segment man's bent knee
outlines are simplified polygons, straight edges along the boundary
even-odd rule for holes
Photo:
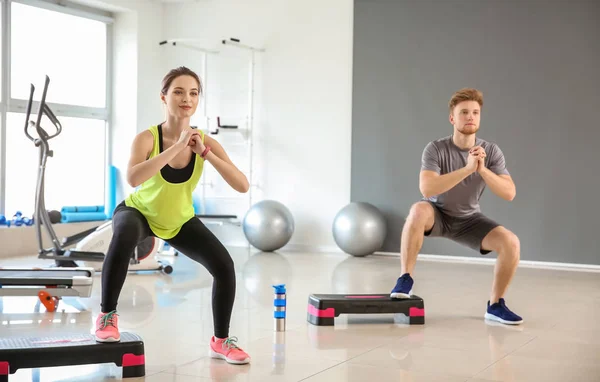
[[[504,227],[500,226],[492,230],[484,240],[484,246],[494,251],[515,257],[517,260],[520,256],[520,241],[517,235]]]
[[[509,231],[506,234],[504,242],[505,250],[505,252],[518,259],[520,255],[520,241],[518,237],[513,233]]]
[[[435,213],[433,208],[430,203],[426,202],[417,202],[411,206],[409,215],[408,220],[415,224],[420,226],[424,226],[426,230],[431,229],[434,223]]]

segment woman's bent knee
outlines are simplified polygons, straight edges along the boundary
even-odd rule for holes
[[[235,265],[233,260],[229,255],[226,260],[224,262],[223,270],[222,272],[227,275],[234,278],[235,280]]]
[[[234,262],[232,258],[227,251],[215,254],[215,260],[212,265],[208,265],[208,269],[211,274],[216,278],[223,279],[235,279],[235,266]]]

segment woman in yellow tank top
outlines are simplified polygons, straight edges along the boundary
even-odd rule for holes
[[[104,262],[102,276],[102,297],[101,312],[96,321],[96,340],[100,342],[120,342],[116,309],[119,295],[126,278],[130,258],[136,245],[150,235],[161,238],[183,254],[204,265],[214,278],[212,298],[214,333],[210,341],[210,354],[234,364],[244,364],[250,361],[249,355],[236,345],[237,338],[229,336],[229,327],[235,295],[236,284],[233,260],[227,250],[195,215],[192,200],[192,193],[199,181],[205,162],[209,162],[233,189],[242,193],[248,192],[249,186],[247,178],[232,162],[225,151],[217,141],[190,126],[190,119],[196,110],[202,90],[202,84],[197,74],[184,66],[172,70],[164,77],[160,97],[166,108],[166,121],[137,134],[133,142],[127,172],[127,182],[137,189],[118,205],[113,214],[113,236]]]

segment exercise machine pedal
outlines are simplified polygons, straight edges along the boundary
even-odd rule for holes
[[[40,301],[44,306],[48,312],[55,312],[58,306],[59,301],[59,297],[51,295],[48,291],[43,290],[38,292],[38,296]]]
[[[337,317],[341,314],[366,314],[395,313],[404,314],[408,319],[408,324],[424,324],[425,320],[424,305],[423,299],[415,295],[407,299],[393,299],[387,294],[310,294],[308,301],[307,321],[313,325],[322,326],[333,326],[335,317]]]
[[[122,376],[125,378],[145,376],[145,361],[144,344],[140,336],[127,332],[122,332],[120,342],[108,343],[98,343],[93,335],[89,334],[54,336],[50,337],[0,338],[0,382],[8,382],[10,374],[14,374],[20,369],[42,368],[47,367],[68,366],[94,364],[113,363],[122,368]]]
[[[98,227],[95,227],[88,229],[70,236],[64,237],[61,242],[62,247],[68,247],[72,245],[77,243],[97,230]]]
[[[69,250],[65,250],[65,257],[70,258],[74,260],[94,261],[103,262],[105,258],[104,253],[100,252],[85,251]]]

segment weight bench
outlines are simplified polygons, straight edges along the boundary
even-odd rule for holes
[[[313,325],[322,326],[333,326],[335,317],[337,317],[341,314],[362,314],[385,313],[399,313],[403,314],[409,318],[409,324],[424,324],[425,320],[424,307],[424,302],[422,298],[414,295],[407,299],[393,299],[387,294],[356,294],[352,295],[336,294],[310,294],[308,301],[307,321]]]
[[[0,268],[0,296],[38,296],[42,304],[46,307],[47,311],[52,312],[56,310],[59,300],[63,296],[90,297],[92,289],[94,272],[94,268]]]
[[[93,335],[88,334],[65,336],[21,338],[0,338],[0,382],[8,382],[9,374],[14,374],[19,369],[23,369],[62,366],[69,366],[89,364],[113,363],[122,368],[123,378],[136,377],[141,377],[145,375],[145,361],[144,344],[140,336],[125,332],[121,334],[121,341],[113,343],[98,343]]]

